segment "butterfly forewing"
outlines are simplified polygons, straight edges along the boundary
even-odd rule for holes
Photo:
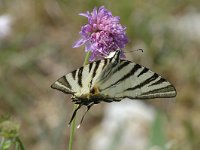
[[[106,58],[105,60],[101,60],[94,62],[93,62],[78,69],[60,78],[54,83],[50,86],[53,88],[61,91],[67,94],[72,94],[78,96],[76,97],[81,97],[81,95],[88,94],[93,87],[97,78],[98,78],[102,71],[108,64],[108,62]]]
[[[140,99],[161,98],[165,98],[172,97],[176,96],[176,91],[174,87],[167,81],[159,75],[153,72],[147,68],[132,62],[124,60],[121,60],[115,68],[111,68],[111,76],[110,76],[102,82],[98,83],[101,86],[99,86],[101,93],[102,94],[109,97],[117,98],[117,99],[126,97],[134,99]],[[98,80],[101,81],[101,79]]]

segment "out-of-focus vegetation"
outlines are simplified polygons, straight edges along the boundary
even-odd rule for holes
[[[83,62],[85,54],[83,48],[77,49],[72,49],[71,46],[74,41],[78,39],[78,33],[81,26],[86,22],[85,18],[78,16],[78,13],[93,9],[96,6],[104,5],[108,9],[112,11],[114,16],[120,16],[122,24],[127,26],[127,33],[130,41],[125,50],[130,50],[142,48],[144,53],[134,53],[129,54],[128,58],[148,67],[161,74],[172,82],[177,89],[178,94],[175,101],[170,108],[167,109],[167,119],[164,126],[158,119],[156,124],[151,128],[153,132],[158,125],[162,125],[164,129],[158,129],[166,135],[164,140],[172,143],[172,149],[177,150],[194,150],[199,149],[200,145],[200,92],[200,75],[199,62],[200,54],[199,50],[200,44],[200,28],[192,28],[197,23],[189,20],[195,15],[200,17],[200,2],[197,0],[171,0],[163,1],[159,0],[143,1],[137,0],[133,1],[129,0],[112,0],[108,1],[92,0],[83,1],[79,0],[25,0],[18,0],[14,1],[4,0],[0,0],[0,16],[7,15],[11,19],[10,33],[0,37],[0,115],[11,115],[20,125],[20,134],[25,145],[29,150],[60,149],[66,149],[68,143],[69,131],[67,124],[72,112],[72,104],[70,101],[70,97],[50,89],[50,85],[59,77],[81,66]],[[87,145],[91,135],[97,128],[103,116],[103,105],[99,105],[89,113],[81,127],[76,133],[74,149],[87,149]],[[155,138],[163,137],[163,133],[157,133],[158,137],[151,137],[152,141],[162,141]],[[166,107],[158,105],[161,110]],[[6,29],[0,28],[1,31]]]
[[[19,124],[16,123],[10,120],[10,118],[6,116],[0,118],[0,149],[3,150],[9,150],[13,147],[14,149],[14,146],[16,150],[24,150],[24,148],[23,144],[20,139],[19,136]]]

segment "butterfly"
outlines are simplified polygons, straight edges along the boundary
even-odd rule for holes
[[[127,60],[120,59],[120,55],[121,51],[117,50],[111,58],[107,58],[89,63],[88,65],[83,66],[76,70],[75,70],[68,74],[63,76],[51,85],[51,88],[56,89],[63,92],[67,94],[71,94],[72,96],[71,98],[73,103],[77,104],[77,108],[75,109],[71,118],[69,124],[70,125],[76,115],[77,111],[84,105],[88,108],[87,109],[82,118],[80,124],[81,124],[85,115],[92,106],[101,102],[118,102],[125,98],[134,99],[141,99],[166,98],[175,97],[177,93],[175,87],[168,81],[156,73],[147,68],[143,66]]]

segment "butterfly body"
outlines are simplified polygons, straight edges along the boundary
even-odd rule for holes
[[[147,68],[133,62],[126,60],[120,59],[120,51],[116,51],[116,53],[110,58],[105,59],[96,61],[91,63],[76,70],[58,79],[51,87],[55,89],[59,90],[67,94],[72,94],[72,102],[79,104],[79,106],[73,115],[70,122],[72,121],[74,116],[76,115],[76,111],[83,105],[87,106],[88,110],[92,105],[97,104],[103,101],[105,102],[120,101],[125,98],[136,99],[166,98],[175,97],[176,95],[176,91],[173,85],[165,79],[160,76]]]

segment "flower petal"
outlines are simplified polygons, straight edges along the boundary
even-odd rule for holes
[[[85,50],[86,52],[91,51],[92,51],[91,46],[91,44],[89,40],[85,43]]]
[[[110,52],[114,52],[118,49],[123,49],[128,42],[128,39],[126,35],[126,28],[120,24],[120,17],[116,16],[113,16],[112,13],[103,6],[102,6],[97,9],[98,8],[94,8],[92,12],[80,13],[79,15],[86,17],[87,17],[88,21],[87,25],[82,26],[81,31],[79,32],[82,38],[75,43],[73,47],[75,48],[85,44],[85,50],[86,52],[91,51],[92,54],[89,61],[93,61],[98,59],[102,59],[109,55]],[[121,58],[126,56],[123,53],[119,56],[121,57]]]
[[[89,18],[90,16],[90,14],[88,10],[86,13],[79,13],[80,16],[83,16]]]
[[[86,43],[84,42],[88,41],[84,39],[80,39],[74,43],[72,47],[75,48],[79,47],[84,44]]]

